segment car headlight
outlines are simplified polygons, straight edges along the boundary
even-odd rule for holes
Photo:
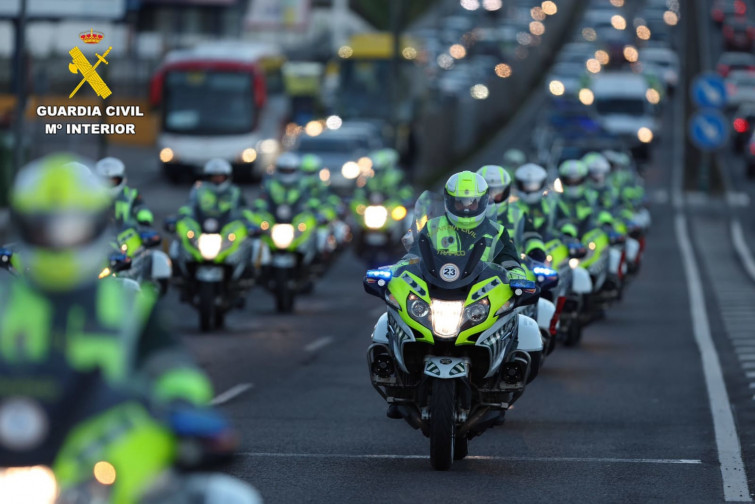
[[[160,150],[159,156],[160,160],[164,163],[168,163],[172,161],[174,158],[174,152],[170,147],[166,147]]]
[[[580,260],[576,258],[571,258],[569,261],[569,265],[571,269],[575,269],[579,266],[580,262]]]
[[[342,167],[341,172],[343,176],[347,179],[355,179],[359,176],[361,172],[361,168],[357,163],[352,161],[347,161]]]
[[[638,130],[637,135],[638,139],[643,143],[650,143],[653,139],[654,135],[651,129],[647,127],[642,127]]]
[[[208,234],[204,233],[199,235],[197,247],[202,257],[206,260],[212,260],[216,258],[220,251],[222,246],[222,238],[220,234]]]
[[[440,337],[454,337],[458,335],[462,321],[462,314],[464,310],[464,301],[445,301],[433,299],[431,305],[431,316],[433,332]]]
[[[293,241],[294,237],[294,228],[292,224],[276,224],[272,226],[271,237],[276,247],[280,249],[287,249]]]
[[[29,467],[7,468],[0,471],[0,493],[3,497],[4,502],[36,504],[53,504],[56,500],[58,489],[55,475],[49,467],[39,466]]]
[[[366,208],[364,214],[365,225],[371,229],[379,229],[383,227],[387,221],[388,213],[387,209],[381,205],[372,205],[367,207]]]
[[[247,148],[242,151],[241,156],[240,155],[241,159],[244,163],[253,163],[257,158],[257,151],[253,148]]]

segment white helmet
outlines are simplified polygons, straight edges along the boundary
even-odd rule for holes
[[[539,203],[542,199],[547,180],[547,172],[542,166],[532,163],[528,163],[519,167],[515,172],[514,178],[515,180],[516,193],[521,200],[530,205]]]
[[[508,200],[510,195],[512,179],[508,172],[502,166],[496,165],[486,165],[477,170],[477,174],[481,175],[485,180],[489,188],[489,202],[487,212],[487,217],[493,219],[497,219],[499,215],[505,214],[508,210]]]
[[[275,165],[275,178],[284,185],[291,186],[297,183],[302,176],[301,163],[302,165],[301,157],[293,152],[283,152],[277,159]]]
[[[108,186],[111,197],[116,197],[124,189],[126,182],[125,164],[120,159],[113,157],[105,157],[97,162],[95,166],[95,172]]]
[[[232,171],[232,166],[227,160],[220,158],[212,158],[204,165],[202,175],[204,180],[215,185],[218,190],[222,191],[226,189],[231,185]]]
[[[588,169],[590,179],[595,187],[601,188],[605,186],[607,178],[611,170],[611,165],[604,155],[596,152],[590,152],[582,158]]]

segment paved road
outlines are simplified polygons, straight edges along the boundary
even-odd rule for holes
[[[245,434],[242,452],[228,471],[255,484],[269,503],[312,502],[418,502],[430,499],[441,502],[661,502],[708,503],[724,501],[725,492],[706,382],[690,310],[688,285],[675,226],[676,214],[669,198],[652,209],[654,225],[643,270],[621,304],[609,310],[607,319],[587,328],[580,349],[558,348],[505,422],[470,443],[470,457],[445,473],[433,472],[428,461],[429,442],[402,421],[385,418],[385,405],[369,384],[365,358],[371,327],[383,309],[379,301],[364,294],[360,285],[363,266],[346,253],[311,295],[301,299],[294,316],[275,315],[270,297],[259,289],[250,294],[246,308],[227,318],[228,330],[200,336],[195,313],[170,294],[166,301],[175,319],[176,332],[188,343],[216,383],[218,393],[231,391],[222,407]],[[748,283],[735,284],[741,269],[725,232],[719,236],[709,234],[728,221],[725,207],[714,203],[683,209],[690,220],[696,262],[701,268],[706,305],[713,341],[717,345],[750,473],[755,474],[751,421],[752,392],[740,367],[732,330],[745,328],[753,309]],[[169,186],[158,177],[152,150],[113,149],[112,154],[123,156],[131,168],[131,177],[160,218],[176,210],[188,192],[188,186]],[[667,134],[657,147],[646,175],[650,194],[673,194],[671,167],[679,162],[679,135]],[[525,114],[512,127],[514,134],[504,134],[481,155],[489,162],[498,160],[507,146],[523,145],[534,125],[534,114]],[[666,132],[683,123],[679,116],[680,102],[665,108]]]

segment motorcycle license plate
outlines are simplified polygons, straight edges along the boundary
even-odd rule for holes
[[[384,245],[388,239],[386,235],[382,233],[368,233],[365,238],[366,243],[370,245],[377,246]]]
[[[196,279],[200,281],[209,282],[219,282],[223,280],[223,268],[219,267],[211,266],[200,266],[197,270],[196,275]]]
[[[295,266],[296,262],[296,258],[294,254],[277,254],[273,256],[272,261],[273,266],[277,267],[286,268],[291,268]]]

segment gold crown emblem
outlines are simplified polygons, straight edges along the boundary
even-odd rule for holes
[[[94,32],[93,29],[90,29],[90,32],[82,32],[79,36],[82,41],[87,44],[97,44],[104,38],[104,34],[100,32]]]

